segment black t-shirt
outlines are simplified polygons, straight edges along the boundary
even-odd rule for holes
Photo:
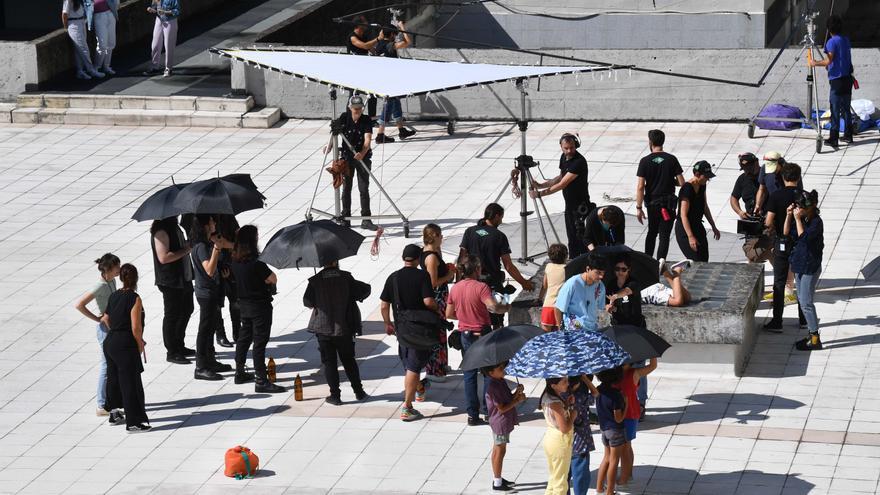
[[[356,46],[352,43],[351,38],[354,37],[363,42],[368,42],[366,31],[363,35],[359,35],[354,31],[352,31],[346,41],[346,44],[348,53],[358,55],[368,55],[368,50],[363,49]]]
[[[197,298],[218,298],[222,295],[221,288],[221,277],[220,273],[221,269],[219,261],[213,277],[208,277],[202,262],[209,261],[212,255],[213,248],[213,244],[209,242],[200,242],[193,248],[192,255],[192,261],[195,278],[194,283],[194,293]]]
[[[389,276],[386,280],[380,299],[391,304],[401,310],[426,310],[423,299],[434,297],[434,291],[431,285],[430,275],[426,272],[415,267],[404,267]],[[395,296],[394,283],[396,277],[400,298],[399,302]]]
[[[784,226],[787,215],[787,209],[791,204],[795,202],[801,190],[799,187],[786,186],[776,191],[770,195],[767,204],[767,213],[772,212],[775,214],[774,219],[774,227],[778,236],[782,236],[784,231]]]
[[[637,176],[645,179],[645,193],[644,200],[649,206],[651,201],[667,196],[674,195],[677,176],[683,173],[682,169],[680,164],[675,156],[665,152],[654,152],[642,158],[639,163],[637,172]]]
[[[640,286],[638,282],[630,277],[622,287],[618,286],[617,280],[617,276],[612,276],[610,280],[605,282],[606,290],[606,295],[609,296],[626,288],[630,289],[633,293],[624,298],[618,299],[614,302],[615,310],[611,315],[612,324],[626,324],[644,327],[645,321],[642,311],[641,305]]]
[[[677,218],[680,223],[681,219],[681,200],[689,200],[689,208],[687,216],[692,230],[694,231],[705,230],[702,223],[702,219],[705,211],[706,193],[706,188],[705,184],[698,193],[690,182],[686,182],[681,188],[679,194],[679,201]]]
[[[566,159],[565,153],[561,155],[559,163],[560,172],[564,175],[566,173],[571,173],[578,176],[562,190],[566,209],[572,211],[577,209],[581,204],[588,203],[590,199],[588,187],[588,165],[586,160],[580,153],[576,152],[571,159]]]
[[[264,281],[273,273],[265,263],[256,259],[250,259],[246,261],[233,261],[230,266],[232,272],[235,280],[238,298],[242,301],[258,302],[265,301],[269,302],[272,301],[272,287]]]
[[[349,159],[363,148],[366,134],[372,134],[372,123],[370,118],[363,113],[355,123],[350,112],[344,112],[339,116],[343,123],[343,134],[348,141],[354,147],[354,151],[351,151],[346,143],[342,141],[342,151],[345,159]],[[370,158],[372,154],[371,149],[364,158]]]
[[[743,172],[737,179],[730,195],[737,200],[743,199],[747,213],[748,212],[754,211],[759,184],[757,176],[753,176]]]
[[[603,207],[597,207],[586,217],[584,237],[583,241],[586,245],[593,244],[594,247],[605,246],[620,245],[625,244],[625,224],[606,229],[599,218],[599,212]]]
[[[460,245],[469,254],[477,256],[480,260],[484,277],[489,277],[490,281],[489,285],[500,284],[503,280],[501,257],[511,253],[509,242],[505,234],[495,227],[487,225],[476,225],[466,229]]]
[[[109,296],[106,312],[110,320],[110,331],[132,332],[131,316],[131,312],[139,296],[135,291],[131,290],[119,289]]]
[[[384,39],[377,42],[375,49],[375,55],[382,56],[392,58],[399,58],[398,52],[395,47],[396,39]]]

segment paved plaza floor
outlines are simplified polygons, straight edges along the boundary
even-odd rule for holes
[[[296,374],[305,381],[305,401],[295,402],[292,394],[253,394],[253,385],[194,381],[192,367],[165,363],[161,341],[162,300],[153,283],[148,227],[129,218],[143,199],[160,186],[235,172],[250,172],[268,199],[267,209],[241,214],[242,221],[258,224],[265,239],[278,228],[301,221],[322,173],[316,207],[331,209],[332,195],[319,150],[327,138],[326,121],[290,121],[269,130],[98,127],[0,125],[0,493],[341,493],[485,493],[490,491],[490,430],[485,426],[467,428],[460,371],[432,387],[420,409],[427,419],[405,424],[398,419],[402,382],[396,339],[382,333],[377,300],[385,277],[401,264],[399,254],[405,243],[398,221],[390,221],[378,256],[370,256],[368,244],[342,266],[374,288],[361,310],[369,322],[356,347],[370,401],[358,403],[344,384],[342,407],[323,404],[327,394],[314,337],[305,329],[309,314],[300,303],[310,269],[280,271],[269,354],[279,365],[279,383],[290,387]],[[712,261],[743,261],[727,196],[738,173],[737,153],[779,151],[805,169],[804,184],[819,191],[825,227],[825,252],[817,305],[825,350],[809,354],[791,349],[799,333],[794,306],[787,307],[785,333],[761,335],[744,377],[708,372],[694,376],[663,362],[650,380],[648,414],[635,442],[635,480],[619,493],[743,495],[877,493],[880,474],[880,347],[880,289],[876,258],[880,253],[880,153],[877,132],[857,137],[856,144],[817,156],[810,132],[765,134],[748,140],[745,126],[729,124],[535,123],[530,127],[528,147],[548,176],[554,173],[560,133],[579,130],[590,167],[590,191],[599,204],[614,200],[628,215],[628,240],[639,248],[643,241],[632,216],[636,163],[646,151],[646,130],[659,126],[667,132],[667,149],[687,165],[702,158],[718,165],[718,177],[709,184],[709,202],[725,238],[710,245]],[[439,126],[424,126],[415,138],[376,149],[373,168],[416,231],[431,220],[446,228],[448,259],[458,251],[455,240],[499,193],[519,150],[519,134],[507,123],[463,123],[454,137]],[[152,432],[132,436],[95,415],[95,390],[99,351],[93,327],[72,306],[98,278],[94,260],[108,250],[141,269],[148,359],[143,377]],[[538,382],[525,381],[531,399],[520,408],[521,424],[512,434],[503,473],[526,493],[543,493],[547,472],[541,441],[545,426],[536,406]],[[223,452],[236,444],[247,445],[260,456],[261,472],[255,479],[237,481],[223,476]],[[508,223],[518,221],[518,202],[504,192]],[[562,211],[562,197],[546,197],[551,214]],[[374,210],[393,211],[373,188]],[[196,314],[188,328],[187,345],[194,346]],[[594,472],[601,458],[601,445],[591,461]],[[768,315],[766,303],[758,310],[758,323]],[[520,244],[511,231],[515,257]],[[452,351],[453,368],[461,358]]]

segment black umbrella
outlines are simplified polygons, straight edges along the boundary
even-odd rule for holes
[[[661,356],[671,345],[657,334],[647,329],[631,325],[614,325],[599,330],[614,341],[630,354],[631,358],[630,362],[639,362],[648,359]]]
[[[487,335],[482,337],[469,347],[460,366],[464,370],[475,369],[499,364],[509,360],[531,339],[544,333],[542,329],[532,325],[512,325],[493,331]]]
[[[322,267],[331,262],[355,255],[363,242],[364,236],[347,227],[341,226],[329,220],[319,220],[317,221],[306,221],[281,229],[269,240],[260,256],[260,260],[277,268]]]
[[[176,199],[182,189],[189,185],[187,182],[183,184],[173,184],[162,189],[154,193],[144,201],[131,218],[137,221],[142,221],[157,220],[177,216],[182,212],[174,204]]]
[[[605,281],[611,281],[615,276],[613,268],[614,258],[621,256],[628,256],[631,268],[630,277],[636,281],[641,289],[659,282],[659,264],[657,260],[639,251],[634,250],[624,245],[615,245],[613,246],[598,246],[593,252],[609,258],[609,266],[605,267]],[[584,254],[568,262],[565,269],[566,279],[581,273],[585,270],[589,254]]]
[[[202,214],[228,214],[235,215],[242,212],[263,207],[263,196],[256,189],[240,183],[240,181],[223,179],[219,177],[192,183],[181,190],[173,204],[180,212]]]
[[[241,173],[235,173],[223,176],[221,179],[231,182],[235,183],[242,186],[256,191],[260,194],[261,198],[265,200],[266,198],[263,194],[258,191],[258,188],[249,174]]]

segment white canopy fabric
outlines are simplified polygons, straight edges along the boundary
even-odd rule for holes
[[[315,52],[234,49],[218,49],[212,51],[253,65],[329,85],[384,97],[404,97],[523,78],[608,70],[605,66],[524,66],[460,63]]]

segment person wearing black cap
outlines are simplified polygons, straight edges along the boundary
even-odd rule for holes
[[[363,115],[364,103],[363,98],[356,94],[349,99],[348,111],[342,113],[336,121],[330,127],[338,130],[346,138],[342,141],[340,157],[348,162],[349,170],[356,171],[360,198],[361,216],[366,217],[371,216],[369,186],[372,150],[371,152],[372,126],[371,119]],[[344,176],[341,217],[351,217],[351,200],[354,172]],[[370,219],[364,218],[361,224],[361,228],[374,231],[378,228]],[[349,227],[351,222],[345,219],[344,224]],[[325,147],[324,152],[329,153],[331,148]]]
[[[709,180],[715,176],[709,163],[702,160],[693,165],[693,177],[682,186],[679,194],[678,215],[676,219],[675,230],[676,237],[679,247],[685,258],[695,261],[709,262],[707,234],[702,222],[703,216],[707,219],[712,229],[715,240],[720,240],[720,232],[716,226],[707,202],[706,189]]]
[[[820,273],[824,246],[824,230],[823,221],[819,216],[817,191],[813,190],[811,192],[801,191],[797,197],[795,203],[787,208],[784,234],[793,238],[794,244],[790,260],[790,266],[795,275],[798,301],[804,317],[809,334],[807,338],[799,340],[794,344],[797,350],[805,351],[822,350],[822,345],[819,335],[819,328],[815,305],[813,301]],[[792,230],[792,222],[796,228]]]
[[[732,209],[740,218],[745,219],[749,218],[750,213],[754,212],[759,187],[758,176],[760,168],[760,164],[757,156],[749,152],[739,154],[738,159],[739,166],[742,172],[736,181],[729,200],[730,205]],[[740,208],[740,200],[742,200],[744,208]]]
[[[391,335],[395,333],[395,326],[391,319],[392,306],[396,315],[399,310],[425,310],[438,311],[430,276],[426,271],[419,269],[422,248],[414,244],[410,244],[404,247],[402,258],[404,267],[390,275],[386,280],[380,299],[380,310],[385,326],[386,334]],[[423,350],[405,346],[399,341],[398,354],[405,369],[404,389],[404,401],[400,416],[403,421],[414,421],[424,416],[412,406],[420,381],[420,374],[427,364],[431,356],[431,349]]]
[[[559,175],[546,181],[534,184],[534,189],[528,192],[533,199],[562,191],[565,202],[564,214],[569,253],[571,260],[587,252],[586,244],[583,239],[583,221],[595,206],[590,200],[588,184],[588,165],[586,160],[577,150],[581,144],[576,134],[566,133],[561,136],[559,142],[562,152],[559,162]]]
[[[637,172],[638,180],[636,194],[637,219],[641,225],[647,216],[648,230],[645,240],[645,253],[653,257],[655,243],[657,247],[656,259],[663,259],[667,256],[670,236],[674,227],[676,202],[675,187],[682,187],[685,182],[681,166],[676,157],[664,151],[665,135],[661,130],[653,129],[648,134],[650,153],[640,160]],[[648,214],[643,209],[643,202]],[[659,244],[656,243],[659,235]]]
[[[374,38],[368,32],[369,22],[365,16],[361,15],[354,19],[356,23],[346,42],[346,47],[349,54],[365,56],[369,55],[376,47],[380,40],[378,36]],[[367,115],[372,119],[376,114],[377,100],[375,96],[370,96],[367,103],[368,109]]]

